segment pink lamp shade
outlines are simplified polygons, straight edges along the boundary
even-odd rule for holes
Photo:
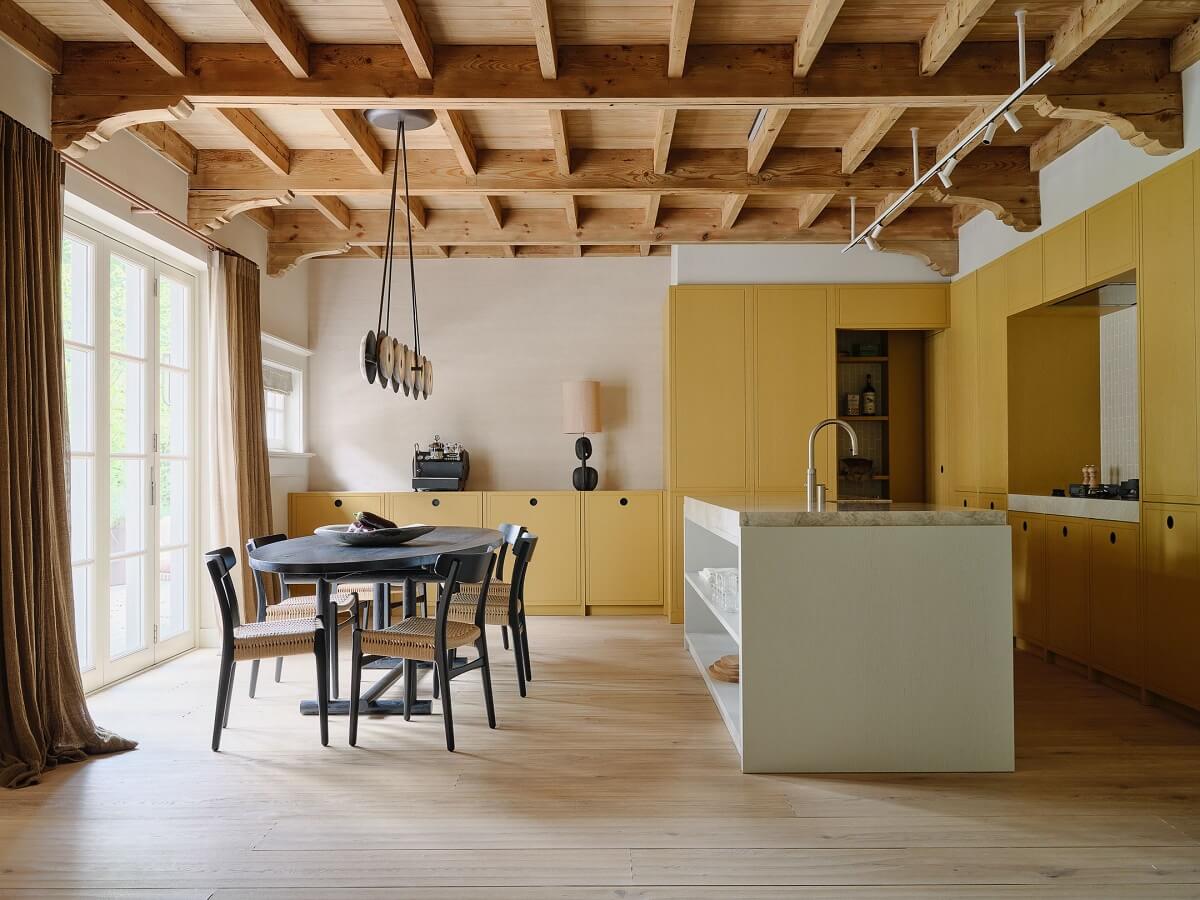
[[[563,381],[563,434],[583,434],[598,433],[602,431],[599,401],[599,382],[589,380]]]

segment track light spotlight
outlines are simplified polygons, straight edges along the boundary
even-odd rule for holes
[[[958,158],[952,156],[946,161],[941,170],[947,177],[951,176],[958,164]]]
[[[875,239],[878,240],[881,236],[884,230],[884,225],[881,223],[875,226],[872,230],[870,236]]]
[[[991,145],[995,138],[998,128],[998,120],[992,120],[988,124],[984,133],[983,142],[986,145]]]
[[[1019,117],[1011,110],[1006,110],[1003,115],[1005,120],[1008,124],[1014,133],[1022,131],[1022,123]]]
[[[881,247],[877,239],[872,235],[868,235],[865,239],[866,244],[870,250],[876,252],[880,251]]]
[[[937,171],[937,176],[945,188],[949,189],[953,187],[953,182],[950,176],[945,169]]]

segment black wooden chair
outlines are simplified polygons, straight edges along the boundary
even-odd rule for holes
[[[277,576],[281,600],[273,604],[268,603],[265,578],[262,572],[253,570],[257,599],[257,618],[259,622],[271,622],[302,618],[315,618],[317,613],[315,596],[290,596],[290,582],[282,576]],[[337,626],[328,628],[326,636],[329,646],[329,666],[334,687],[333,696],[337,698],[338,670],[338,631],[354,613],[358,599],[357,592],[339,584],[338,590],[331,595],[331,602],[336,608]],[[245,546],[248,552],[288,539],[285,534],[273,534],[248,540]],[[256,659],[252,664],[249,694],[250,698],[255,698],[260,661]],[[277,657],[275,669],[275,682],[281,681],[283,658]]]
[[[503,537],[497,564],[495,577],[492,582],[489,600],[502,604],[507,602],[511,587],[511,582],[504,579],[504,568],[507,554],[520,536],[528,532],[525,526],[503,523],[498,528]],[[527,642],[523,649],[526,680],[533,680]],[[502,645],[505,650],[509,649],[509,628],[506,624],[501,626]],[[467,598],[473,599],[477,589],[467,586],[463,589]],[[524,633],[524,610],[522,605],[520,617]]]
[[[489,726],[494,729],[496,724],[484,623],[484,603],[496,560],[493,552],[443,554],[435,561],[434,571],[441,585],[434,618],[413,616],[383,630],[364,630],[358,626],[358,617],[354,618],[349,736],[349,745],[356,746],[364,655],[404,659],[405,719],[409,720],[415,696],[416,661],[432,662],[440,689],[447,749],[454,751],[450,680],[471,671],[480,669]],[[452,621],[448,618],[449,602],[460,585],[481,585],[474,618],[471,624]],[[453,666],[452,655],[457,648],[475,645],[479,658],[461,665]]]
[[[515,538],[512,544],[512,577],[509,583],[492,581],[484,605],[484,624],[501,626],[502,632],[511,629],[520,696],[527,696],[526,682],[531,672],[523,595],[526,573],[535,550],[538,538],[522,528],[523,533]],[[480,590],[464,584],[450,602],[448,618],[456,622],[474,623]],[[501,558],[509,545],[505,544],[501,550]],[[504,530],[515,526],[501,526]]]
[[[227,727],[236,662],[313,653],[316,659],[318,707],[322,745],[328,746],[328,689],[327,648],[321,621],[316,618],[294,618],[245,624],[240,624],[239,601],[231,573],[236,565],[236,556],[232,548],[225,548],[205,554],[206,565],[216,592],[221,620],[222,636],[220,671],[212,745],[213,752],[219,750],[222,730]]]

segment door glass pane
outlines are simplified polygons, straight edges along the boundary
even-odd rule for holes
[[[65,236],[63,242],[61,284],[64,339],[86,344],[92,344],[92,302],[91,261],[92,247],[70,236]]]
[[[92,669],[92,658],[90,642],[90,599],[93,567],[89,565],[73,566],[72,573],[74,603],[75,633],[80,670]]]
[[[144,443],[145,377],[145,364],[120,358],[111,358],[110,363],[110,448],[113,452],[132,453],[143,453]]]
[[[184,455],[187,451],[187,421],[188,377],[186,373],[171,369],[161,369],[160,374],[159,447],[160,453],[174,455]]]
[[[189,362],[187,353],[188,337],[188,292],[185,286],[164,275],[159,279],[159,350],[161,363],[178,367],[187,367]]]
[[[179,634],[187,629],[188,568],[187,564],[188,552],[186,548],[179,548],[163,552],[159,555],[159,641]]]
[[[110,609],[109,634],[109,649],[111,658],[144,648],[143,577],[145,559],[143,555],[110,561],[109,598]]]
[[[158,501],[160,521],[160,546],[166,547],[179,545],[187,543],[189,530],[188,523],[188,513],[189,509],[186,477],[187,463],[180,460],[163,460],[160,464],[160,478],[158,488]]]
[[[145,488],[144,465],[141,460],[115,459],[110,462],[110,545],[112,555],[145,550]]]
[[[92,374],[92,352],[67,345],[65,350],[66,384],[70,449],[74,452],[90,452],[93,448],[92,438],[94,425],[92,413],[93,405]]]
[[[93,460],[86,457],[72,457],[70,461],[70,532],[72,561],[91,559],[94,553],[93,530],[94,515]]]
[[[117,256],[112,256],[110,264],[110,346],[113,351],[139,357],[145,356],[146,306],[146,270],[141,266]]]

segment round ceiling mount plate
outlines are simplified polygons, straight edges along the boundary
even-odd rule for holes
[[[406,131],[412,131],[421,130],[429,127],[437,120],[433,110],[414,110],[383,108],[366,109],[364,116],[371,124],[389,131],[396,131],[401,121],[404,122]]]

